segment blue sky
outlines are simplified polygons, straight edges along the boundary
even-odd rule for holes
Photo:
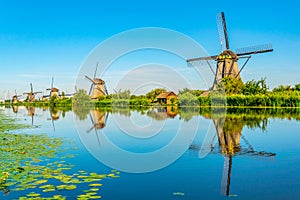
[[[130,29],[145,27],[160,27],[175,30],[192,38],[204,47],[208,53],[214,55],[220,53],[220,47],[216,23],[216,12],[225,11],[230,43],[232,49],[266,43],[273,43],[274,52],[260,55],[254,55],[242,73],[242,77],[244,81],[266,77],[268,85],[272,88],[280,84],[293,85],[300,82],[299,76],[300,70],[297,60],[300,48],[299,1],[288,0],[283,2],[254,0],[243,3],[239,1],[219,1],[215,0],[205,1],[160,1],[156,0],[148,1],[63,1],[54,0],[36,1],[31,0],[25,1],[18,0],[0,1],[0,64],[1,68],[0,79],[0,99],[4,98],[3,93],[9,90],[11,94],[16,89],[18,93],[28,92],[29,88],[29,83],[32,82],[36,91],[43,91],[50,86],[51,76],[55,77],[55,86],[64,91],[70,92],[74,91],[75,80],[82,64],[92,50],[100,43],[114,35]],[[108,88],[112,93],[115,85],[112,80],[104,80],[109,83]],[[128,57],[126,70],[130,69],[130,61],[134,61],[134,57]],[[125,66],[115,66],[114,70],[123,72]],[[110,78],[110,73],[103,77]],[[121,73],[113,78],[118,79]]]

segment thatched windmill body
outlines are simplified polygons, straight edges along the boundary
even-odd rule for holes
[[[51,87],[45,90],[51,91],[50,92],[49,98],[50,97],[51,98],[53,96],[59,97],[59,89],[54,87],[54,78],[52,77]]]
[[[15,94],[12,99],[12,103],[15,104],[19,102],[18,98],[22,96],[23,95],[18,95],[15,89]]]
[[[213,90],[218,82],[219,83],[224,77],[240,78],[240,74],[243,69],[250,59],[252,54],[264,53],[273,51],[272,44],[267,44],[237,49],[235,53],[230,49],[228,36],[225,18],[224,12],[222,12],[217,14],[217,21],[220,40],[222,51],[219,55],[216,55],[207,57],[203,57],[188,59],[187,62],[193,66],[196,66],[204,62],[208,64],[212,72],[215,76],[214,84],[212,88]],[[239,70],[238,64],[238,60],[241,58],[247,59]],[[217,63],[216,70],[213,69],[209,62],[211,60],[215,60]]]
[[[100,79],[101,78],[96,78],[97,69],[98,67],[98,62],[95,70],[93,79],[87,76],[85,76],[88,80],[92,82],[89,92],[89,96],[90,95],[92,99],[97,99],[101,96],[107,96],[108,94],[106,86],[104,80]]]
[[[27,96],[28,98],[27,97],[28,101],[29,102],[33,102],[35,99],[35,95],[39,93],[43,93],[41,92],[33,92],[33,86],[31,82],[30,85],[31,91],[26,93],[22,93],[25,94],[29,95]]]

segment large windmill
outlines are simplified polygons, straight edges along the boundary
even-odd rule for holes
[[[93,78],[93,79],[87,76],[85,76],[86,78],[92,82],[90,89],[89,94],[90,95],[92,99],[97,99],[101,96],[106,96],[108,95],[107,88],[106,88],[104,80],[100,79],[101,78],[96,78],[97,69],[98,67],[98,63],[97,63]]]
[[[35,99],[35,95],[39,93],[43,93],[41,92],[33,92],[33,86],[31,82],[30,85],[31,91],[26,93],[22,93],[25,94],[29,95],[27,96],[28,98],[27,97],[28,101],[29,102],[33,102]]]
[[[50,94],[49,97],[51,98],[53,96],[59,97],[59,89],[54,87],[54,78],[52,77],[51,87],[45,90],[50,90]]]
[[[15,89],[15,95],[13,95],[12,102],[14,104],[18,103],[19,100],[17,99],[23,95],[18,95]]]
[[[264,53],[273,51],[272,44],[267,44],[255,46],[236,49],[235,53],[230,49],[228,36],[225,18],[224,12],[222,12],[217,14],[217,21],[218,29],[220,40],[222,51],[219,55],[216,55],[207,57],[203,57],[188,59],[187,62],[193,66],[196,66],[202,63],[203,61],[207,63],[214,74],[215,78],[214,83],[212,89],[214,89],[217,83],[219,83],[224,77],[240,78],[240,74],[243,69],[251,57],[252,54]],[[216,70],[213,70],[209,62],[211,60],[215,60],[217,63]],[[238,64],[238,60],[241,58],[246,58],[246,60],[239,70]]]

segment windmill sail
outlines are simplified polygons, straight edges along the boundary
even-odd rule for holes
[[[230,48],[229,45],[228,35],[227,30],[225,18],[225,16],[224,12],[222,12],[217,14],[217,24],[219,35],[222,51],[223,51]]]
[[[265,44],[261,45],[253,46],[241,48],[236,49],[236,52],[238,56],[242,56],[246,55],[255,54],[261,53],[272,52],[273,50],[272,44]]]

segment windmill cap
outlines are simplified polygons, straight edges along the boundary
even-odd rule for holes
[[[96,83],[94,84],[104,84],[105,83],[104,80],[103,80],[99,78],[96,78],[92,80]]]
[[[60,90],[57,88],[51,88],[51,92],[58,92]]]
[[[237,53],[236,55],[233,51],[229,50],[226,50],[224,51],[220,54],[219,55],[217,58],[217,60],[230,59],[238,60],[239,59],[237,55]]]

